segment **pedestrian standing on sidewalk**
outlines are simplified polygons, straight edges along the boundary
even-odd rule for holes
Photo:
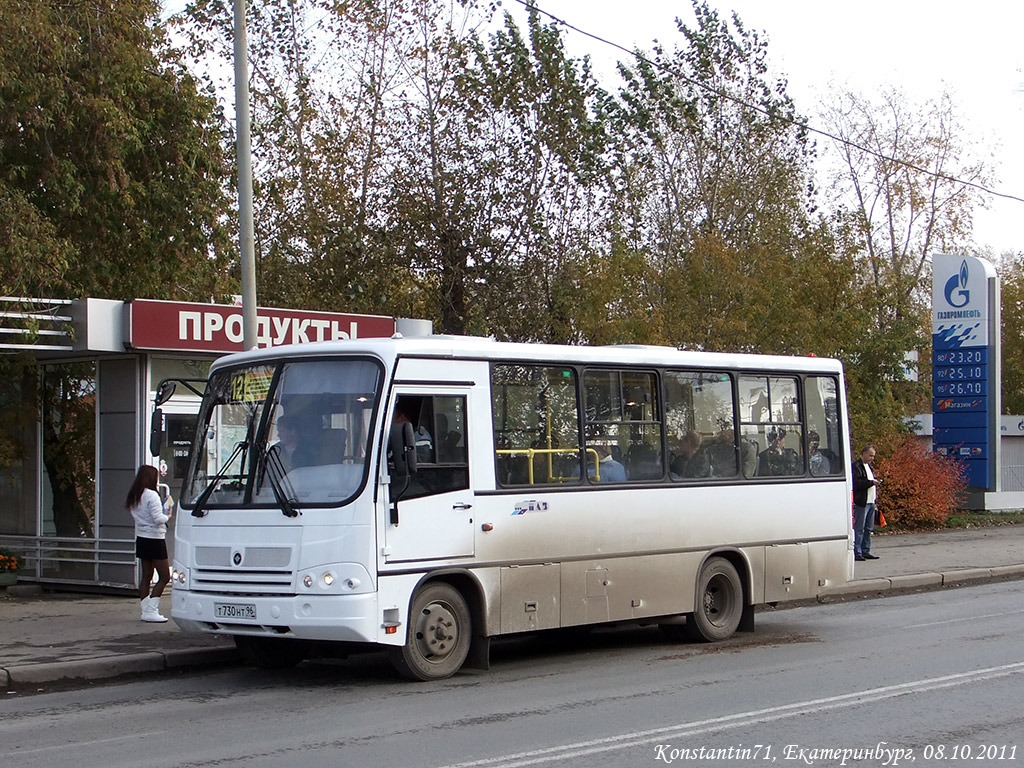
[[[871,553],[871,533],[874,528],[876,493],[876,487],[881,481],[875,478],[871,465],[877,452],[873,446],[868,445],[863,448],[859,459],[854,462],[852,469],[853,478],[854,532],[854,542],[855,560],[860,561],[878,559],[878,556]]]
[[[135,522],[136,554],[141,563],[139,589],[141,620],[145,622],[167,622],[166,618],[159,613],[159,599],[170,578],[168,555],[166,545],[166,524],[170,518],[169,509],[165,512],[158,490],[158,469],[149,465],[143,465],[139,470],[126,498],[125,507],[130,510]],[[156,584],[152,584],[154,570],[158,577]]]

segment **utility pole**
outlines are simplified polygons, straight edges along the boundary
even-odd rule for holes
[[[238,172],[239,239],[242,285],[243,346],[247,350],[257,348],[256,284],[255,271],[253,197],[249,97],[245,8],[247,0],[234,0],[234,47],[236,114],[236,148]]]

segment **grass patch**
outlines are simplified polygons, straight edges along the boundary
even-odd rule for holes
[[[945,524],[945,528],[961,529],[1024,524],[1024,511],[1010,511],[1001,513],[983,512],[972,512],[966,511],[950,515]]]

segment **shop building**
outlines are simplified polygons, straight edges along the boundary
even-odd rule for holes
[[[139,299],[127,302],[97,299],[65,300],[0,298],[0,352],[10,361],[29,354],[38,364],[34,373],[15,380],[7,375],[2,396],[8,430],[17,433],[22,455],[0,473],[0,546],[24,557],[18,580],[90,589],[135,589],[134,523],[123,502],[139,465],[154,463],[175,500],[187,468],[202,386],[211,362],[221,355],[242,350],[242,307]],[[260,347],[345,339],[431,333],[430,321],[363,315],[262,308],[257,311],[257,340]],[[166,378],[194,380],[196,392],[182,385],[162,407],[163,441],[156,456],[150,452],[151,417],[157,385]]]

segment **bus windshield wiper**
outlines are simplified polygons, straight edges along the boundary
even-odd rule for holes
[[[282,486],[282,481],[287,483],[291,491],[291,483],[286,480],[284,467],[278,454],[269,450],[265,459],[266,476],[275,498],[283,513],[287,517],[297,517],[299,513],[297,506],[297,501],[294,497],[294,492],[290,497]]]
[[[206,514],[204,507],[207,502],[219,483],[226,475],[227,471],[232,465],[236,457],[247,447],[247,441],[242,441],[237,443],[233,451],[223,466],[216,474],[197,499],[191,514],[195,517],[202,517]]]

